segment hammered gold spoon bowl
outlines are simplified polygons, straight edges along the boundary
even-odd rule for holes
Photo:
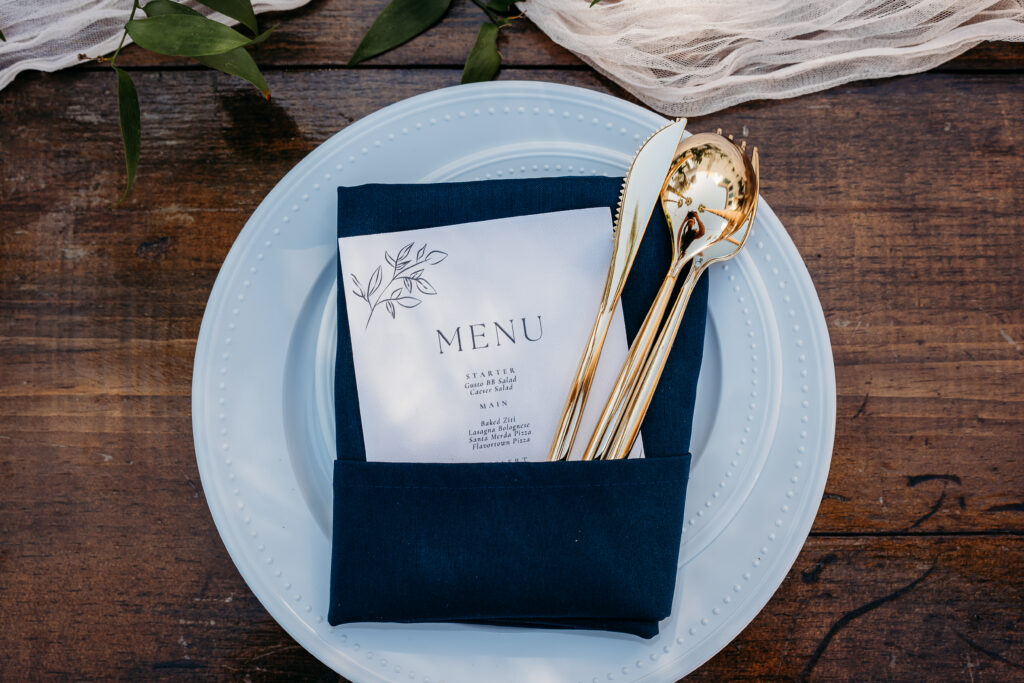
[[[735,173],[721,172],[745,159],[741,151],[738,160],[732,152],[737,147],[718,134],[696,134],[679,142],[660,191],[660,201],[669,229],[672,253],[669,269],[635,338],[582,456],[583,460],[601,459],[607,456],[646,361],[650,354],[678,280],[686,265],[711,246],[730,236],[737,226],[726,218],[706,210],[706,206],[721,206],[723,211],[741,212],[743,207],[735,201],[740,198],[733,190],[731,183]]]
[[[643,355],[641,369],[634,380],[623,388],[619,395],[613,394],[606,409],[612,419],[608,425],[599,424],[588,450],[594,445],[593,458],[616,459],[628,457],[671,350],[691,294],[700,276],[711,264],[730,259],[741,250],[750,231],[756,211],[759,183],[759,159],[756,147],[749,160],[745,153],[745,143],[741,146],[718,134],[705,133],[691,136],[679,144],[673,166],[661,191],[661,202],[673,235],[673,256],[666,282],[674,284],[685,264],[691,264],[667,319],[652,349]]]

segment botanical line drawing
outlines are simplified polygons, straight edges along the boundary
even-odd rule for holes
[[[350,278],[355,286],[352,293],[365,301],[370,309],[366,324],[367,328],[377,307],[383,304],[388,313],[395,319],[397,307],[414,308],[423,301],[412,293],[414,287],[417,294],[434,295],[438,292],[423,275],[426,266],[440,264],[448,255],[445,251],[429,250],[426,243],[411,257],[414,242],[403,246],[394,257],[385,250],[385,260],[392,269],[392,274],[387,284],[383,284],[384,272],[382,266],[378,266],[371,275],[365,288],[353,273]]]

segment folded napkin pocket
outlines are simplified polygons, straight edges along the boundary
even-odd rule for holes
[[[517,626],[609,630],[652,638],[672,608],[690,457],[688,451],[705,324],[708,286],[703,277],[693,292],[676,344],[642,426],[644,459],[579,462],[507,462],[462,464],[367,462],[348,325],[339,323],[335,376],[337,458],[335,466],[329,622],[465,622]],[[338,187],[338,237],[458,224],[527,214],[616,205],[621,178],[559,178],[408,185]],[[664,215],[656,209],[622,297],[627,337],[635,335],[668,267],[670,256]],[[338,321],[347,321],[345,296],[338,296]]]
[[[332,593],[329,616],[330,624],[364,621],[408,622],[461,621],[615,630],[650,637],[657,633],[657,621],[670,615],[690,457],[686,456],[597,462],[437,464],[380,463],[338,460],[335,464]]]

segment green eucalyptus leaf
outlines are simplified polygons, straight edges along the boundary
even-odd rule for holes
[[[202,4],[229,17],[240,21],[255,33],[258,29],[250,0],[197,0]],[[171,14],[188,14],[194,16],[204,16],[192,8],[173,0],[152,0],[143,7],[143,11],[150,17]]]
[[[146,49],[163,55],[195,57],[220,54],[264,40],[268,32],[251,39],[224,25],[199,15],[180,14],[166,14],[128,22],[126,29],[129,35],[137,44]]]
[[[0,32],[0,41],[6,42],[6,39],[1,30]]]
[[[206,66],[243,79],[249,82],[259,89],[266,99],[270,100],[270,92],[269,87],[258,67],[249,53],[243,48],[238,48],[223,54],[197,57],[195,59]]]
[[[493,23],[482,23],[475,42],[468,57],[462,74],[461,83],[470,83],[492,80],[497,73],[501,62],[496,43],[499,28]]]
[[[248,28],[254,33],[258,33],[258,28],[256,19],[252,5],[250,0],[197,0],[203,5],[224,15],[240,22]]]
[[[243,79],[255,85],[268,100],[270,96],[269,87],[256,64],[245,48],[237,48],[223,54],[200,56],[194,58],[206,66]],[[143,7],[143,11],[150,17],[171,14],[177,14],[200,15],[194,9],[173,0],[152,0]]]
[[[202,16],[198,11],[179,2],[172,0],[152,0],[141,7],[148,17],[163,16],[173,14],[184,14],[194,16]]]
[[[125,199],[134,182],[139,162],[141,142],[141,116],[137,91],[133,82],[128,73],[115,67],[118,86],[118,103],[120,126],[125,158],[127,180],[125,189],[120,201]]]
[[[350,66],[390,50],[404,43],[425,31],[438,21],[448,9],[452,0],[392,0],[380,13],[363,38],[349,62]]]
[[[592,7],[602,1],[600,0],[592,0],[589,6]]]

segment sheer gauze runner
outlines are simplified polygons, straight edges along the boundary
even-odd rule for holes
[[[528,0],[519,4],[528,18],[552,38],[656,110],[672,116],[698,116],[749,100],[788,98],[859,79],[885,77],[927,70],[986,40],[1024,41],[1024,2],[1017,0],[848,0],[810,2],[797,0],[603,0],[591,8],[588,0]]]
[[[523,0],[518,7],[546,34],[656,110],[675,117],[709,113],[747,100],[791,97],[859,79],[884,77],[927,70],[986,40],[1024,41],[1024,0],[855,0],[820,2],[788,0],[604,0],[591,7],[590,0]],[[7,86],[17,73],[28,68],[49,71],[78,63],[78,54],[99,55],[114,50],[132,0],[50,0],[43,2],[0,0],[0,29],[8,40],[0,43],[0,88]],[[258,0],[253,4],[257,12],[295,8],[307,0]]]
[[[116,49],[133,4],[132,0],[0,0],[0,29],[7,41],[0,43],[0,89],[5,88],[19,72],[31,69],[50,72],[78,64],[80,53],[93,57],[109,54]],[[309,0],[253,0],[253,7],[257,13],[292,9],[305,4]],[[193,2],[185,3],[225,23],[236,23]],[[141,11],[136,18],[145,18]]]

